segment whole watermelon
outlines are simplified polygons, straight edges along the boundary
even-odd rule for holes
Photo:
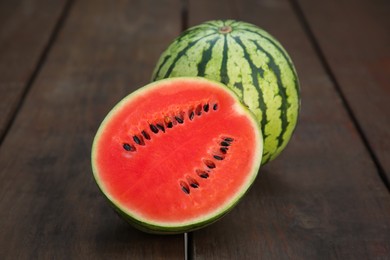
[[[289,141],[296,126],[300,105],[300,89],[297,74],[290,57],[278,41],[267,32],[252,24],[233,20],[216,20],[206,22],[188,29],[181,34],[162,54],[154,70],[152,80],[157,80],[165,78],[184,76],[199,76],[220,82],[232,89],[256,116],[262,130],[264,139],[264,148],[262,165],[276,158],[286,146]]]

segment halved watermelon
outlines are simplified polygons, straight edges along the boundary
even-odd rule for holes
[[[261,163],[262,147],[262,135],[254,117],[248,109],[242,105],[235,94],[219,83],[200,78],[176,78],[158,81],[144,87],[129,95],[116,105],[103,121],[94,140],[92,152],[92,165],[94,176],[99,187],[120,215],[141,230],[154,233],[180,233],[200,228],[217,220],[230,210],[248,190],[257,175]]]

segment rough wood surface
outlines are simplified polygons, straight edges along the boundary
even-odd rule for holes
[[[235,18],[251,22],[262,27],[278,38],[285,46],[295,62],[301,82],[302,90],[302,108],[298,127],[292,140],[282,156],[261,169],[260,176],[246,198],[228,215],[221,221],[205,229],[192,233],[192,254],[194,259],[387,259],[390,254],[390,196],[381,180],[369,154],[342,103],[329,76],[324,69],[292,7],[287,1],[232,1],[228,3],[220,1],[198,1],[190,1],[189,26],[194,25],[206,20],[221,18]]]
[[[183,236],[158,236],[144,234],[130,227],[117,217],[99,191],[93,179],[90,163],[90,156],[92,139],[100,122],[113,105],[128,93],[149,82],[153,67],[161,51],[180,30],[179,1],[129,1],[81,0],[74,3],[60,33],[0,150],[0,259],[184,259]]]
[[[390,104],[389,100],[390,94],[390,1],[384,0],[365,1],[361,0],[353,0],[339,1],[335,0],[318,2],[307,0],[297,0],[299,4],[329,67],[333,74],[352,111],[353,115],[357,120],[367,141],[379,163],[390,184]]]
[[[32,77],[40,59],[46,48],[51,35],[65,6],[65,0],[54,1],[50,0],[6,0],[0,2],[0,141],[9,123],[12,119],[27,86]]]

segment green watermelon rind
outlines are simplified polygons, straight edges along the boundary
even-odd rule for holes
[[[219,82],[206,79],[202,77],[177,77],[175,78],[163,79],[149,84],[135,91],[124,98],[110,111],[102,122],[95,136],[92,147],[91,160],[93,174],[98,187],[104,195],[116,212],[130,224],[136,228],[147,233],[162,234],[177,234],[191,231],[202,228],[215,222],[231,211],[234,207],[245,195],[253,184],[258,174],[261,163],[263,148],[263,137],[259,126],[257,123],[256,118],[248,108],[240,102],[239,98],[228,88]],[[178,223],[168,225],[164,225],[143,219],[142,217],[138,217],[131,213],[126,209],[122,207],[118,202],[105,191],[104,186],[101,182],[98,176],[98,170],[95,164],[96,144],[103,131],[104,127],[111,117],[116,114],[119,109],[129,100],[148,89],[154,88],[158,88],[160,84],[174,81],[177,80],[200,81],[211,83],[224,89],[228,93],[237,101],[237,105],[251,118],[253,126],[257,131],[254,131],[257,135],[259,142],[257,153],[254,158],[258,158],[252,170],[249,174],[250,177],[247,181],[247,186],[243,187],[239,192],[234,194],[236,198],[213,214],[210,214],[205,217],[197,219],[192,222],[182,225]]]
[[[213,20],[190,28],[177,37],[160,56],[153,73],[152,80],[158,80],[165,78],[187,76],[199,76],[220,82],[232,89],[256,116],[263,133],[264,141],[263,164],[275,159],[286,147],[295,130],[301,105],[299,79],[293,63],[287,52],[283,47],[274,37],[264,30],[252,24],[234,20]],[[227,33],[221,33],[218,29],[231,25],[232,31]]]

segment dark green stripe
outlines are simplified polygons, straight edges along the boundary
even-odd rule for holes
[[[227,36],[225,33],[224,37],[224,41],[222,57],[222,61],[220,73],[220,78],[222,83],[226,85],[228,85],[230,79],[227,71],[227,65],[228,51]]]
[[[243,89],[243,85],[242,82],[236,82],[235,81],[234,86],[236,89],[240,89],[241,90],[241,94],[240,98],[243,99],[244,93]]]
[[[151,80],[156,81],[157,77],[159,74],[161,69],[165,64],[171,56],[172,55],[166,55],[164,58],[164,59],[161,63],[159,67],[154,75],[154,78]]]
[[[290,59],[284,50],[274,42],[276,41],[266,36],[259,33],[260,32],[253,31],[247,28],[242,28],[240,30],[252,33],[256,35],[261,37],[266,40],[279,51],[287,62],[290,69],[295,76],[294,79],[294,86],[297,94],[298,100],[300,96],[299,85],[297,81],[297,76],[293,65]]]
[[[177,43],[184,41],[189,41],[194,35],[197,36],[203,34],[201,33],[205,33],[205,30],[212,30],[213,33],[217,33],[217,30],[208,26],[204,26],[203,24],[198,26],[190,28],[182,32],[176,39],[174,43],[176,44]]]
[[[267,163],[271,160],[271,155],[269,151],[263,150],[262,162],[262,166],[263,165]],[[268,159],[263,159],[266,158]]]
[[[177,54],[177,55],[171,64],[166,73],[164,77],[162,78],[168,78],[172,72],[175,66],[177,61],[183,56],[185,55],[188,50],[200,41],[203,40],[208,37],[212,35],[215,35],[215,33],[212,33],[191,42],[182,50],[178,53]]]
[[[225,20],[227,21],[231,21],[231,23],[229,24],[233,29],[233,31],[236,26],[237,25],[239,25],[243,23],[236,20]]]
[[[207,33],[211,32],[205,36],[204,36],[200,38],[206,37],[212,34],[217,34],[218,32],[218,28],[215,23],[212,23],[208,22],[190,28],[184,31],[176,38],[175,43],[185,41],[189,42],[193,36],[198,36]]]
[[[209,44],[208,48],[202,52],[202,57],[200,62],[198,63],[197,68],[198,72],[198,76],[200,76],[204,77],[207,64],[210,60],[212,56],[212,50],[216,43],[220,38],[221,37],[216,36],[216,37],[206,42],[210,43]]]
[[[218,23],[219,25],[219,22],[224,22],[222,21],[207,21],[209,22],[205,22],[201,24],[204,25],[208,26],[213,27],[213,30],[216,26],[217,28],[219,27]],[[218,29],[216,29],[214,30],[218,31]]]
[[[281,132],[277,138],[278,142],[278,146],[277,150],[283,143],[283,137],[285,133],[287,130],[289,123],[287,117],[287,112],[288,108],[292,105],[288,102],[287,94],[286,90],[282,82],[281,77],[281,72],[279,67],[276,63],[272,55],[270,54],[264,49],[259,45],[259,43],[254,40],[251,40],[256,47],[261,51],[268,57],[269,61],[267,64],[269,68],[273,71],[277,79],[278,90],[278,94],[282,99],[281,105],[280,105],[279,109],[281,112],[280,118],[281,120]]]
[[[257,76],[257,74],[263,69],[256,67],[256,66],[252,61],[252,60],[249,54],[246,49],[246,47],[241,40],[240,37],[236,36],[237,37],[233,37],[237,44],[242,48],[244,55],[244,57],[247,61],[251,69],[251,75],[253,84],[257,89],[261,89],[260,86]],[[266,116],[267,105],[265,104],[263,95],[262,91],[259,91],[259,106],[262,112],[261,126],[261,130],[262,130],[264,141],[267,137],[265,131],[265,126],[267,123],[267,114]]]

